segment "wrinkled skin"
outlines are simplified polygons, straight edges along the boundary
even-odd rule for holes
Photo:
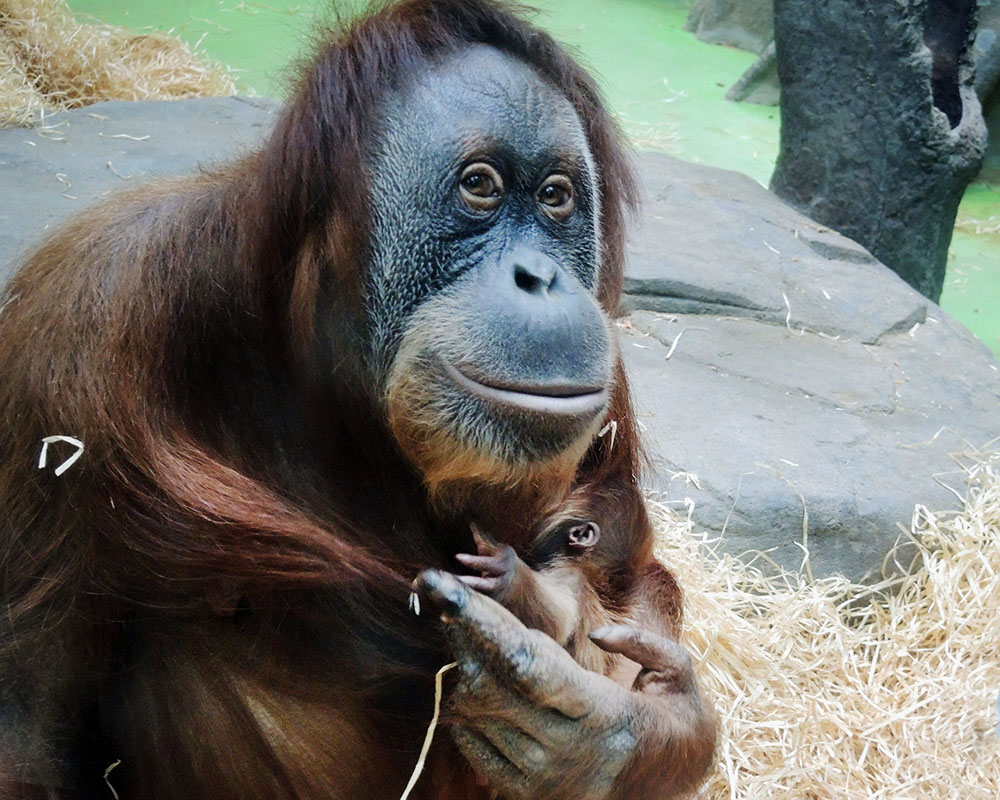
[[[553,473],[574,467],[597,431],[608,402],[615,353],[607,317],[596,298],[600,251],[595,166],[573,106],[524,65],[485,46],[465,48],[422,75],[386,103],[384,131],[372,156],[374,227],[368,303],[372,360],[379,373],[395,435],[433,490],[458,482],[473,483],[481,476],[492,483],[507,470]]]
[[[620,654],[641,666],[629,689],[580,666],[551,637],[524,626],[498,603],[464,586],[454,575],[428,570],[418,578],[417,587],[429,607],[438,609],[459,666],[459,682],[449,699],[450,712],[456,720],[453,733],[460,749],[486,784],[498,788],[502,796],[516,800],[544,797],[553,800],[601,800],[661,797],[686,788],[684,777],[670,774],[677,766],[669,762],[648,772],[628,770],[641,747],[646,760],[659,749],[669,752],[680,739],[706,737],[714,740],[714,719],[703,703],[694,679],[690,656],[672,640],[629,625],[604,626],[591,633],[591,639],[606,652]]]

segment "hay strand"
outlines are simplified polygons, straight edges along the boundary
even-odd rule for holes
[[[400,800],[407,800],[411,793],[424,769],[426,759],[432,743],[439,718],[443,691],[443,677],[445,673],[457,666],[458,662],[450,662],[439,669],[435,675],[435,687],[434,708],[432,718],[427,729],[417,762]]]
[[[83,442],[74,437],[62,435],[51,435],[43,438],[38,464],[38,469],[45,469],[47,465],[49,445],[61,442],[72,445],[75,449],[75,452],[54,469],[54,474],[59,477],[68,470],[83,454],[85,448]]]

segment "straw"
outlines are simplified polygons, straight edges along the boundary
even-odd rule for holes
[[[141,33],[105,24],[79,22],[64,0],[0,0],[0,128],[34,123],[45,113],[69,109],[104,100],[176,99],[195,96],[233,94],[236,88],[230,76],[220,67],[210,64],[177,37],[157,32]]]
[[[1000,745],[997,704],[1000,687],[1000,451],[975,454],[967,468],[969,488],[963,512],[933,513],[919,506],[891,562],[906,556],[906,572],[869,587],[837,576],[812,580],[807,575],[779,572],[764,553],[735,558],[719,551],[717,541],[697,532],[689,518],[655,502],[651,507],[658,533],[657,553],[675,573],[685,592],[685,643],[697,661],[700,681],[719,711],[721,728],[716,767],[696,798],[880,799],[959,798],[994,800],[1000,796]]]

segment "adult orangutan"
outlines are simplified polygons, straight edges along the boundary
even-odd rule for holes
[[[621,285],[624,210],[635,193],[616,130],[588,76],[550,39],[494,0],[406,0],[379,7],[330,35],[260,151],[217,171],[145,187],[84,213],[43,244],[7,287],[0,316],[0,582],[6,607],[0,628],[0,797],[102,798],[183,800],[397,798],[407,782],[432,711],[434,672],[458,660],[445,688],[445,716],[414,798],[646,799],[671,797],[696,785],[713,757],[714,718],[695,685],[689,656],[674,642],[680,618],[679,589],[651,554],[651,531],[636,482],[638,451],[627,388],[609,322]],[[51,469],[72,453],[65,441],[49,441],[46,469],[36,469],[43,438],[73,436],[85,450],[63,473]],[[406,601],[416,576],[424,613],[412,615]]]

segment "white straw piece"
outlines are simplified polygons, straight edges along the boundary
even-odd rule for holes
[[[72,445],[78,449],[68,458],[61,463],[54,471],[55,476],[60,476],[68,470],[82,455],[84,451],[84,446],[83,442],[76,438],[62,435],[45,436],[42,441],[42,447],[39,458],[38,469],[44,469],[47,465],[48,446],[52,443],[63,442]]]
[[[424,768],[425,761],[431,745],[440,714],[440,708],[443,691],[443,674],[457,666],[457,662],[451,662],[438,670],[435,676],[435,699],[433,716],[426,733],[419,757],[413,772],[400,800],[407,800],[418,780]]]

